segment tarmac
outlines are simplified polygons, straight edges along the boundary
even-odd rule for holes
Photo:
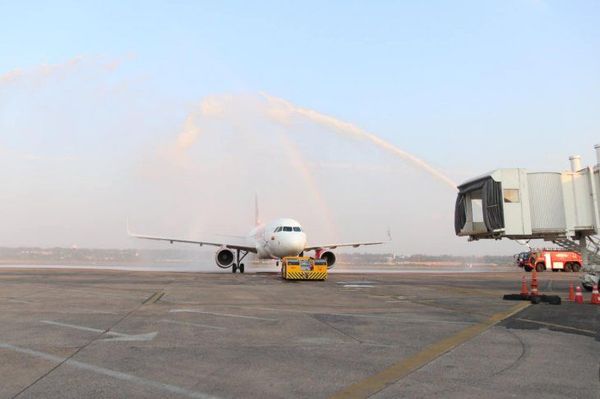
[[[501,300],[504,293],[519,293],[522,271],[474,273],[415,272],[405,273],[335,273],[325,282],[284,282],[277,273],[181,273],[98,270],[1,268],[0,273],[0,398],[419,398],[600,398],[600,306],[570,304],[553,305]],[[541,293],[567,296],[569,283],[579,279],[575,273],[539,273]]]

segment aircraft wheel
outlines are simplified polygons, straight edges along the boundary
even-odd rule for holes
[[[240,273],[244,273],[245,270],[244,265],[242,262],[239,266],[239,269]]]
[[[232,266],[232,273],[237,273],[237,266],[238,265],[234,264]]]

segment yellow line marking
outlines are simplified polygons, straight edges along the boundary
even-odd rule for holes
[[[466,328],[451,336],[441,340],[426,347],[420,352],[375,374],[345,388],[332,396],[330,399],[362,399],[367,398],[391,385],[439,357],[447,352],[477,336],[496,324],[530,306],[530,302],[524,302],[518,304],[503,312],[496,313],[488,319]]]
[[[581,332],[594,334],[594,335],[598,333],[595,331],[588,330],[571,327],[558,324],[551,323],[521,318],[517,318],[516,320],[537,324],[545,326],[554,327],[562,329],[571,330]]]

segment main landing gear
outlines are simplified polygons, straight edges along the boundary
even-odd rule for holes
[[[244,273],[245,269],[244,263],[241,263],[246,256],[248,255],[248,251],[237,249],[236,252],[236,261],[232,266],[232,273],[237,273],[238,269],[240,273]],[[240,254],[243,253],[242,255]]]

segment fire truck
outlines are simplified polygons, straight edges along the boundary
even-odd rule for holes
[[[551,270],[554,272],[562,271],[569,272],[579,272],[583,266],[582,256],[577,252],[554,249],[533,250],[527,262],[524,263],[524,268],[528,273],[534,269],[538,272],[542,272],[546,270]]]

